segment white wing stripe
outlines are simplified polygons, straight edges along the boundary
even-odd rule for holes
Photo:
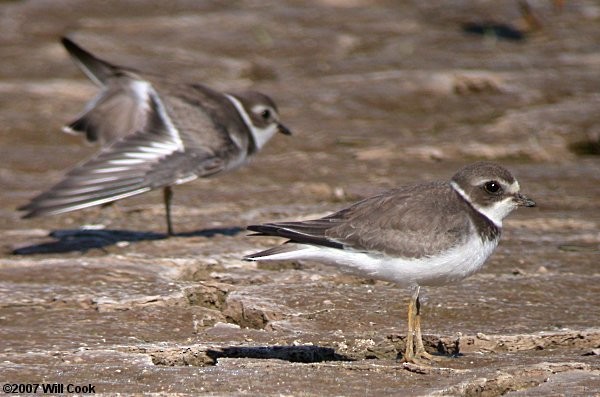
[[[91,169],[90,171],[92,173],[112,173],[131,170],[130,169],[130,167],[104,167],[102,168]]]
[[[175,150],[184,151],[185,148],[177,130],[170,119],[159,97],[155,91],[151,89],[149,94],[156,105],[156,109],[162,121],[165,125],[170,138],[171,138],[173,142],[163,143],[169,147],[175,147]]]
[[[133,158],[131,159],[121,159],[113,160],[109,161],[110,164],[117,165],[134,165],[141,164],[145,162],[144,159],[138,158]]]
[[[61,207],[56,210],[48,211],[47,214],[58,214],[77,210],[110,202],[142,193],[152,190],[150,188],[146,187],[118,195],[112,195],[105,198],[79,204],[75,205],[71,205],[67,207]]]

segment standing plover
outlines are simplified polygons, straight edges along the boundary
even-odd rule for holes
[[[519,206],[533,207],[536,203],[520,193],[519,183],[505,168],[490,162],[479,162],[463,167],[447,182],[432,182],[401,187],[364,200],[324,218],[303,221],[270,223],[247,227],[258,235],[278,236],[289,239],[285,244],[247,256],[245,260],[313,260],[337,266],[367,277],[390,281],[413,289],[408,310],[408,331],[404,360],[414,362],[423,358],[430,359],[431,355],[425,351],[421,337],[419,293],[420,286],[434,286],[456,282],[478,271],[499,243],[503,218]]]

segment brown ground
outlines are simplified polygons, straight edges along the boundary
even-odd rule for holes
[[[412,2],[353,0],[199,2],[77,1],[0,1],[0,206],[2,249],[0,260],[0,383],[92,383],[99,393],[165,392],[186,394],[281,395],[434,395],[587,396],[600,394],[600,157],[600,75],[600,4],[590,0],[566,2],[561,12],[549,1],[529,1],[544,27],[520,42],[462,33],[462,23],[494,20],[518,25],[516,1]],[[74,66],[57,41],[65,33],[115,63],[233,90],[252,87],[273,95],[294,137],[277,136],[250,166],[217,179],[190,183],[175,188],[174,222],[180,236],[163,240],[164,218],[159,191],[103,209],[96,208],[55,217],[21,220],[14,209],[59,179],[62,172],[95,150],[60,132],[60,126],[76,115],[95,89]],[[523,191],[538,201],[539,208],[519,211],[506,220],[502,242],[484,270],[460,284],[423,290],[424,330],[430,351],[447,357],[431,369],[402,365],[396,360],[402,350],[408,292],[386,283],[360,279],[314,263],[255,264],[240,261],[240,257],[278,242],[271,238],[248,238],[241,228],[251,223],[322,215],[381,190],[409,182],[449,178],[460,165],[481,158],[502,162],[519,177]],[[106,230],[84,234],[73,231],[83,224],[102,225]]]

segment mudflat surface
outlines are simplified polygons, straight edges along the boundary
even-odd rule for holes
[[[507,1],[420,2],[319,0],[310,2],[128,1],[0,1],[0,257],[0,383],[56,383],[95,386],[96,393],[163,393],[229,395],[429,395],[588,396],[600,394],[600,117],[600,47],[600,5],[594,1],[559,2],[529,1],[543,28],[518,41],[463,32],[464,23],[498,22],[520,27],[518,4]],[[94,208],[53,217],[21,220],[15,208],[60,179],[63,172],[97,150],[59,131],[97,90],[77,69],[57,41],[65,34],[109,61],[225,90],[257,89],[273,96],[293,137],[277,136],[247,168],[216,178],[175,187],[174,222],[178,236],[165,240],[162,195],[156,191],[106,208]],[[418,181],[448,179],[459,166],[478,159],[494,159],[514,171],[524,191],[538,202],[538,208],[517,211],[506,220],[502,242],[484,270],[459,284],[423,290],[423,329],[429,350],[443,359],[429,369],[397,362],[403,348],[408,291],[383,282],[361,279],[315,263],[242,263],[241,256],[279,242],[272,238],[248,238],[242,228],[251,223],[320,216],[387,188]],[[80,226],[95,226],[82,233]]]

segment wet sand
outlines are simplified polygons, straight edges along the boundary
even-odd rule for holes
[[[529,2],[544,27],[519,41],[468,34],[461,30],[463,23],[494,20],[518,27],[519,10],[515,2],[416,2],[322,0],[309,2],[151,2],[1,1],[0,7],[0,169],[0,237],[0,383],[35,383],[92,384],[100,394],[148,392],[225,395],[398,395],[531,396],[600,394],[600,166],[599,71],[600,6],[594,1],[569,2],[559,11],[548,1]],[[61,126],[77,115],[96,90],[70,60],[58,41],[65,34],[111,62],[225,90],[257,89],[273,96],[294,137],[276,136],[249,166],[232,173],[175,187],[173,217],[177,237],[166,239],[161,192],[157,191],[111,205],[50,217],[22,220],[14,209],[58,180],[65,170],[92,154],[96,148],[60,131]],[[448,179],[462,164],[481,159],[498,161],[515,173],[524,191],[538,202],[538,208],[519,210],[506,219],[501,244],[482,271],[456,285],[423,289],[423,328],[428,349],[442,360],[430,368],[401,364],[409,291],[384,282],[357,278],[313,262],[262,264],[242,262],[241,257],[279,242],[272,238],[247,238],[244,226],[254,223],[321,216],[380,191],[406,183]],[[103,230],[80,232],[81,225],[95,225]]]

